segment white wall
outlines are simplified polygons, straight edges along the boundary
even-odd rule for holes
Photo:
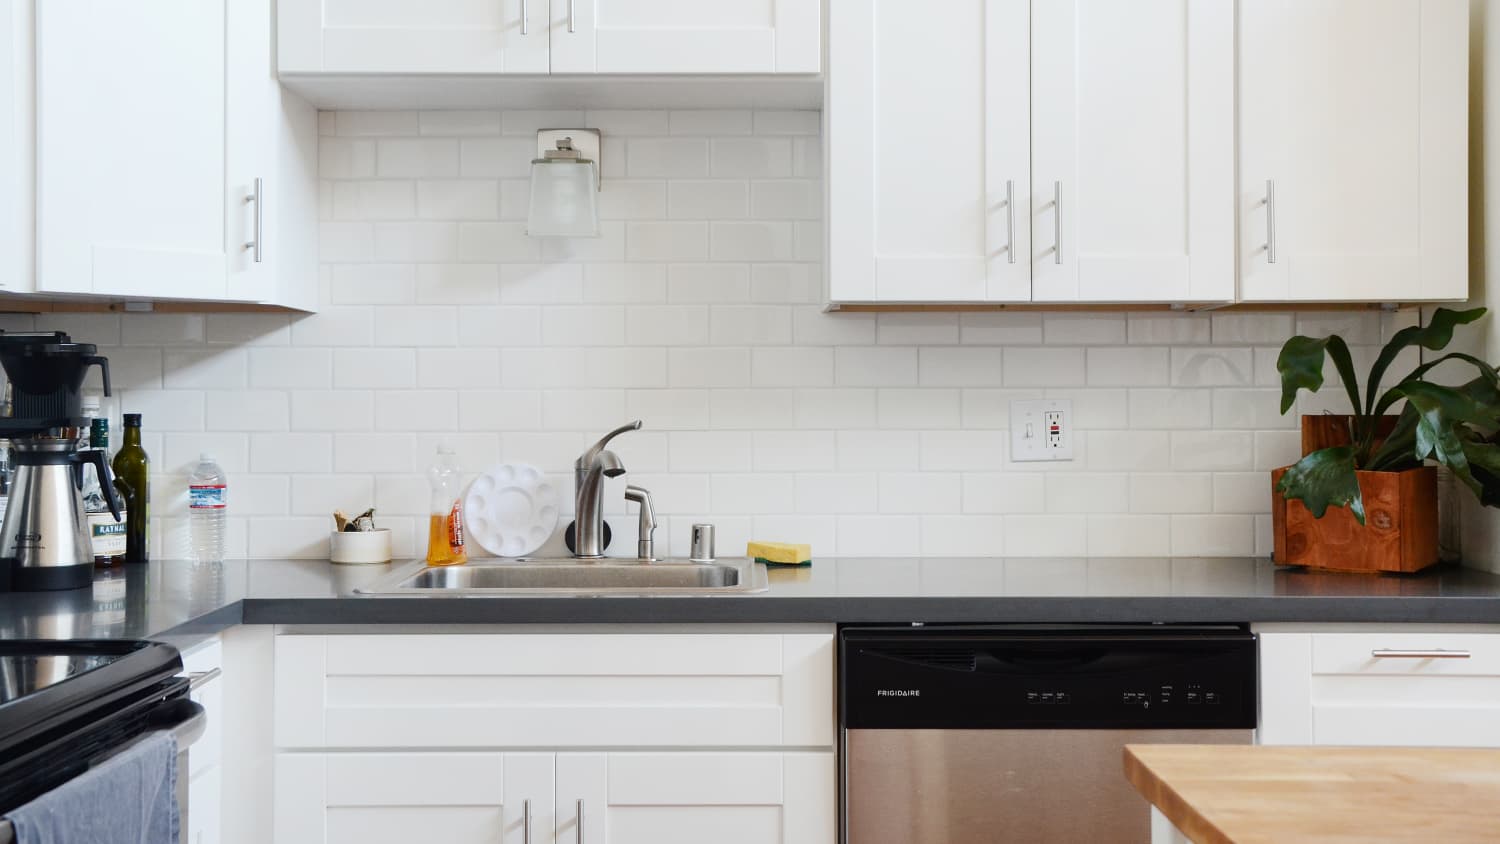
[[[306,319],[275,315],[72,315],[34,320],[105,347],[127,410],[144,411],[165,553],[181,554],[184,476],[202,449],[213,451],[230,473],[233,554],[324,557],[331,510],[377,506],[377,523],[397,529],[399,554],[418,554],[428,492],[423,472],[439,439],[453,441],[470,473],[500,460],[533,462],[552,474],[571,511],[571,461],[602,431],[639,416],[646,428],[616,441],[632,482],[652,489],[663,520],[657,544],[681,555],[694,520],[717,523],[720,551],[731,552],[748,538],[812,542],[817,555],[1269,555],[1269,470],[1297,457],[1295,418],[1279,416],[1274,356],[1289,334],[1339,331],[1366,361],[1383,338],[1416,316],[1373,312],[1172,314],[1150,313],[822,314],[820,149],[816,112],[637,112],[343,113],[321,115],[323,311]],[[539,242],[523,236],[528,171],[536,127],[590,125],[604,130],[604,237],[593,241]],[[1073,398],[1079,431],[1076,461],[1058,466],[1008,461],[1007,401],[1044,395]],[[617,551],[633,551],[634,519],[615,516]],[[606,491],[608,510],[622,514],[621,479]],[[1335,388],[1300,409],[1338,408]]]

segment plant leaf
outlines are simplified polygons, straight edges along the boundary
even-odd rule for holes
[[[1369,373],[1366,392],[1368,403],[1366,413],[1370,415],[1380,415],[1373,411],[1376,392],[1388,368],[1405,348],[1415,345],[1435,351],[1445,348],[1452,338],[1454,328],[1458,325],[1472,323],[1487,313],[1483,307],[1462,311],[1456,311],[1440,307],[1434,312],[1427,325],[1406,327],[1397,332],[1381,351]]]
[[[1396,423],[1379,448],[1366,465],[1358,467],[1374,471],[1396,471],[1421,465],[1421,460],[1415,456],[1415,438],[1418,415],[1414,407],[1408,404],[1403,409]]]
[[[1462,390],[1415,380],[1397,388],[1417,413],[1415,456],[1419,459],[1432,458],[1445,465],[1478,496],[1484,494],[1480,483],[1473,477],[1460,433],[1462,424],[1471,424],[1492,430],[1496,425],[1495,408],[1482,406]]]
[[[1358,389],[1358,381],[1347,345],[1343,339],[1337,335],[1316,339],[1298,335],[1291,338],[1283,345],[1277,360],[1277,367],[1282,383],[1281,414],[1285,414],[1294,404],[1297,391],[1303,388],[1315,393],[1322,387],[1325,354],[1333,360],[1350,400],[1353,413],[1359,416],[1361,405]]]
[[[1460,429],[1460,437],[1465,455],[1469,463],[1470,471],[1481,490],[1478,498],[1483,506],[1500,506],[1500,446],[1486,440],[1471,429]]]
[[[1485,361],[1467,354],[1454,352],[1447,354],[1433,361],[1420,365],[1407,375],[1394,387],[1386,391],[1375,406],[1371,415],[1376,416],[1384,415],[1389,408],[1402,397],[1396,390],[1403,384],[1421,379],[1426,373],[1444,362],[1451,360],[1463,360],[1473,365],[1480,373],[1480,379],[1493,389],[1500,388],[1500,374]],[[1495,393],[1500,397],[1500,392]]]
[[[1315,518],[1322,518],[1329,506],[1347,506],[1361,525],[1365,524],[1365,512],[1355,469],[1353,448],[1348,446],[1336,446],[1315,451],[1301,459],[1282,476],[1278,489],[1286,498],[1301,500]]]

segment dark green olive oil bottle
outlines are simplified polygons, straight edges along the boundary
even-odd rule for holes
[[[125,489],[127,497],[126,540],[125,562],[130,563],[144,563],[149,561],[148,527],[149,523],[149,458],[142,446],[141,413],[124,414],[124,434],[122,446],[113,458],[112,467],[115,477]]]

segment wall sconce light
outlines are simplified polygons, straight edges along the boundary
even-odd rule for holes
[[[599,130],[591,129],[545,129],[538,132],[538,158],[531,161],[530,192],[527,234],[534,237],[599,237],[598,193],[601,185],[599,162],[601,138]]]

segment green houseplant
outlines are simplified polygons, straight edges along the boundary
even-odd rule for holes
[[[1299,502],[1285,514],[1289,521],[1305,509],[1312,519],[1323,520],[1330,507],[1344,508],[1361,529],[1367,526],[1366,487],[1380,479],[1368,473],[1402,473],[1420,469],[1430,460],[1445,466],[1487,506],[1500,505],[1500,386],[1494,366],[1470,355],[1452,351],[1417,366],[1393,385],[1381,389],[1388,371],[1403,350],[1416,347],[1440,353],[1451,342],[1456,326],[1472,323],[1485,314],[1485,308],[1457,311],[1439,307],[1426,325],[1403,328],[1384,346],[1367,373],[1363,394],[1347,344],[1337,334],[1320,339],[1296,335],[1285,343],[1276,362],[1282,386],[1281,413],[1290,411],[1300,390],[1315,392],[1323,386],[1325,359],[1331,359],[1350,402],[1352,413],[1340,419],[1342,442],[1309,450],[1296,464],[1274,473],[1277,504]],[[1456,386],[1444,386],[1424,379],[1438,364],[1459,360],[1476,371],[1473,379]],[[1420,487],[1415,495],[1435,500],[1404,503],[1432,509],[1432,562],[1436,557],[1435,477],[1430,494]],[[1321,532],[1346,536],[1350,532],[1322,528]],[[1403,402],[1393,422],[1386,414]],[[1389,527],[1389,515],[1377,527]],[[1278,560],[1282,550],[1278,533]]]

